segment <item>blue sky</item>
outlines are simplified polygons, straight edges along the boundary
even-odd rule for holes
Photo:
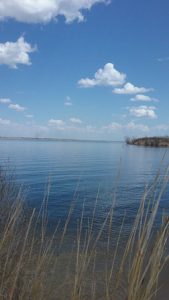
[[[169,131],[169,103],[168,99],[169,91],[169,4],[168,0],[151,0],[147,1],[119,0],[106,1],[102,0],[42,0],[36,1],[16,0],[0,0],[0,136],[22,136],[68,138],[122,140],[126,136],[136,136],[167,135]]]

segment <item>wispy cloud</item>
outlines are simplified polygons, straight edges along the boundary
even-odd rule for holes
[[[18,112],[22,112],[26,110],[26,107],[24,107],[18,104],[10,104],[8,107],[13,110],[17,111]]]
[[[160,131],[168,131],[169,129],[169,124],[159,124],[155,126],[154,129]]]
[[[11,121],[7,119],[0,118],[1,132],[1,136],[19,136],[23,136],[42,137],[53,137],[76,138],[96,138],[96,135],[98,139],[107,138],[118,137],[123,138],[128,135],[132,136],[133,135],[144,134],[148,135],[161,134],[167,134],[169,127],[168,123],[159,124],[152,126],[148,125],[144,123],[135,121],[125,122],[112,122],[100,127],[95,126],[86,124],[78,126],[78,124],[71,125],[69,121],[70,120],[66,121],[54,119],[49,120],[48,124],[38,124],[35,122],[24,122],[23,124]]]
[[[73,104],[70,97],[68,96],[67,96],[65,101],[64,104],[66,106],[72,106]]]
[[[8,98],[0,98],[0,104],[10,104],[11,102],[12,101]]]
[[[157,62],[162,62],[169,61],[169,56],[167,57],[160,58],[156,59],[159,61]]]
[[[63,130],[64,128],[65,122],[63,120],[59,119],[51,119],[48,121],[48,125],[51,126],[53,126],[60,130]]]
[[[94,74],[94,78],[90,79],[91,78],[83,78],[78,81],[78,85],[81,87],[87,88],[97,86],[110,86],[114,87],[125,84],[124,83],[126,78],[126,75],[122,73],[115,69],[114,64],[110,63],[106,63],[102,70],[102,68],[101,68]]]
[[[81,120],[78,118],[70,118],[70,122],[74,123],[75,124],[82,124],[82,120]]]
[[[0,125],[10,125],[11,123],[11,121],[9,120],[0,118]]]
[[[73,105],[72,102],[65,102],[64,105],[67,106],[72,106]]]
[[[132,131],[148,132],[149,131],[149,127],[147,125],[143,124],[138,124],[132,121],[125,124],[122,124],[117,122],[113,122],[107,125],[102,127],[102,130],[115,131],[123,130],[124,131],[129,131],[131,134],[131,130]]]
[[[30,119],[34,118],[34,115],[30,114],[26,114],[28,115],[25,115],[25,117]]]
[[[19,64],[27,65],[31,65],[31,62],[29,54],[35,51],[36,49],[36,47],[32,47],[30,44],[25,41],[24,37],[20,37],[16,42],[12,42],[0,43],[0,65],[6,65],[10,67],[10,68],[17,69]]]

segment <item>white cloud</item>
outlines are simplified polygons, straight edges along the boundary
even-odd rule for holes
[[[48,122],[49,125],[55,126],[59,128],[62,128],[65,124],[66,123],[62,120],[58,119],[50,119]]]
[[[82,124],[82,121],[78,118],[70,118],[70,122],[74,123],[75,124]]]
[[[144,124],[137,124],[132,121],[128,123],[126,127],[128,130],[138,130],[144,132],[148,132],[150,130],[148,126]]]
[[[157,107],[151,106],[141,106],[137,107],[131,107],[129,110],[131,115],[139,118],[144,117],[148,118],[153,119],[157,118],[157,116],[155,112],[156,108]]]
[[[11,121],[10,123],[10,120],[8,120],[0,118],[0,125],[10,125]]]
[[[169,123],[157,124],[153,126],[149,126],[143,123],[137,123],[136,121],[126,122],[113,122],[102,127],[93,126],[89,125],[80,126],[72,125],[67,121],[51,119],[51,124],[38,124],[35,122],[29,123],[25,122],[21,124],[22,123],[12,122],[12,121],[0,118],[0,122],[1,136],[16,136],[20,137],[24,135],[30,137],[49,137],[64,138],[95,139],[112,139],[116,140],[120,139],[124,139],[125,136],[137,136],[143,134],[147,134],[152,136],[156,134],[163,135],[167,134],[169,127]]]
[[[78,81],[78,83],[80,86],[85,88],[97,86],[114,86],[112,87],[118,86],[124,84],[126,77],[126,75],[117,71],[112,63],[106,63],[102,70],[101,67],[95,74],[93,79],[87,78],[83,78]]]
[[[31,65],[29,54],[35,51],[37,47],[33,47],[28,43],[24,40],[24,37],[20,37],[16,42],[12,42],[0,43],[0,65],[6,65],[12,68],[16,69],[18,65],[18,64]],[[3,5],[0,0],[0,7]]]
[[[60,15],[65,17],[67,24],[77,19],[79,22],[84,20],[84,15],[82,14],[82,10],[90,10],[93,5],[99,3],[108,3],[111,1],[105,0],[0,0],[0,19],[3,20],[7,18],[13,18],[18,21],[30,23],[46,23],[56,18]]]
[[[132,84],[128,82],[128,83],[125,84],[123,88],[115,88],[113,92],[116,94],[125,94],[123,95],[127,94],[125,95],[130,94],[136,94],[140,93],[140,94],[149,92],[153,90],[152,88],[138,87],[137,87]]]
[[[12,101],[8,98],[1,98],[0,100],[0,104],[10,104],[11,102]]]
[[[123,125],[117,122],[113,122],[108,125],[103,127],[103,129],[107,129],[116,130],[124,128],[123,127]]]
[[[10,104],[8,107],[13,110],[17,111],[18,112],[22,112],[26,110],[26,108],[22,106],[21,106],[18,104]]]
[[[136,131],[147,132],[149,131],[149,127],[147,125],[143,124],[136,124],[136,123],[132,121],[126,124],[123,124],[115,122],[113,122],[106,126],[102,127],[103,130],[116,131],[120,130],[132,132],[130,131]]]
[[[26,137],[40,137],[49,136],[49,131],[47,126],[41,125],[34,123],[21,123],[13,122],[8,120],[4,120],[0,119],[0,124],[3,123],[1,127],[1,136],[14,137],[21,137],[25,136]]]
[[[159,100],[155,98],[153,98],[149,96],[141,94],[136,95],[134,98],[131,98],[131,101],[138,101],[149,102],[153,102],[151,101],[155,102],[158,102]]]

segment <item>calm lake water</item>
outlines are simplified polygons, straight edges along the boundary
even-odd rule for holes
[[[111,205],[115,188],[117,196],[116,204],[115,217],[118,226],[121,222],[121,218],[127,210],[127,219],[126,224],[130,224],[135,216],[138,205],[146,184],[151,182],[157,173],[158,168],[165,152],[165,158],[163,162],[165,168],[169,163],[169,151],[163,148],[147,148],[127,145],[119,142],[108,143],[98,142],[73,142],[29,141],[12,141],[0,140],[0,165],[7,164],[15,168],[16,179],[17,183],[22,184],[26,190],[27,199],[32,206],[40,207],[49,180],[51,185],[48,208],[50,224],[55,224],[60,219],[65,220],[67,213],[74,198],[76,198],[76,203],[73,215],[74,220],[80,216],[83,203],[85,207],[85,216],[89,218],[92,214],[95,201],[98,193],[98,207],[97,212],[98,220],[103,220]],[[162,198],[160,206],[159,215],[164,209],[168,211],[169,205],[169,188],[167,188],[165,193]]]

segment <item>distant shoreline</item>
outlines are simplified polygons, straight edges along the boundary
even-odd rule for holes
[[[56,138],[47,138],[43,137],[39,138],[31,137],[0,137],[0,140],[23,141],[45,141],[62,142],[82,142],[101,143],[114,143],[119,142],[117,143],[121,143],[124,141],[120,141],[104,140],[99,140],[77,139],[72,139]]]
[[[141,146],[150,147],[169,147],[169,138],[168,136],[166,137],[150,137],[136,138],[130,139],[132,138],[127,138],[126,140],[126,144],[131,145]]]

